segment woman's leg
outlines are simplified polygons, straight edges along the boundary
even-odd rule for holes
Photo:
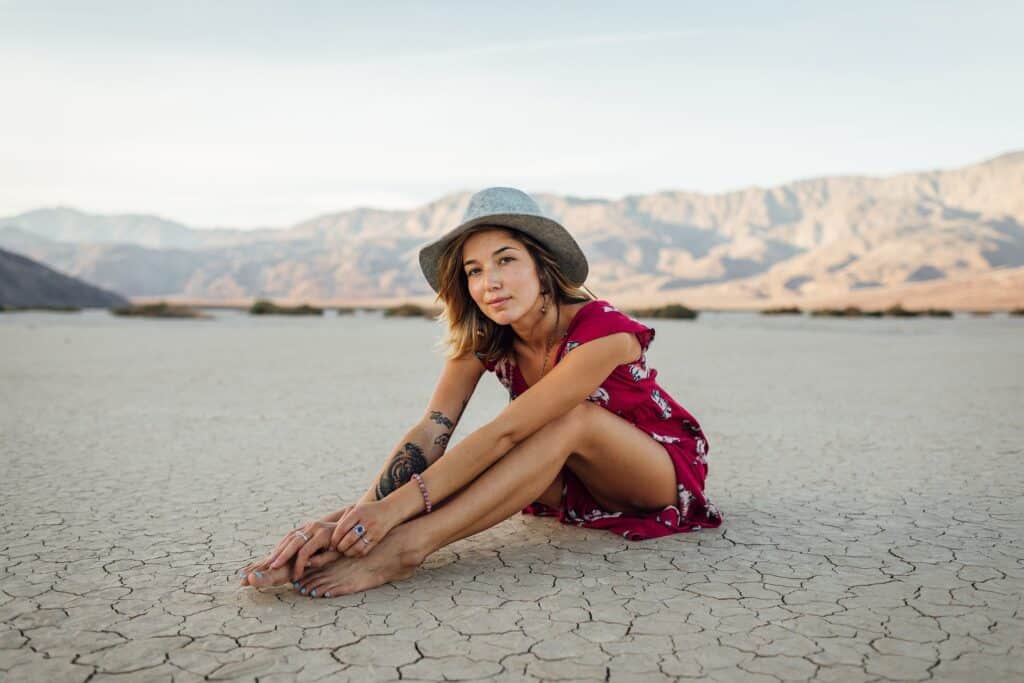
[[[676,502],[675,468],[663,447],[631,424],[600,407],[586,403],[550,423],[511,450],[488,470],[434,512],[396,527],[367,557],[341,560],[310,574],[301,584],[319,595],[337,595],[358,591],[408,576],[426,556],[450,543],[493,526],[543,495],[566,463],[608,510],[656,509]]]

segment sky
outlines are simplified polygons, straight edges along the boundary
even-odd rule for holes
[[[285,227],[321,214],[363,206],[408,210],[453,192],[498,185],[584,197],[615,197],[666,190],[718,192],[833,174],[879,175],[961,166],[1024,148],[1023,2],[562,2],[186,2],[0,1],[0,217],[58,204],[96,213],[151,213],[198,227]]]

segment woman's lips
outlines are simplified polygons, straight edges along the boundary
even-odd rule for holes
[[[492,308],[499,308],[503,306],[511,297],[505,297],[503,298],[497,299],[493,301],[489,304]]]

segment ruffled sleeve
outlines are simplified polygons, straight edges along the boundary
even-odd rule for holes
[[[655,335],[655,330],[626,315],[607,302],[598,300],[582,308],[572,322],[567,335],[563,356],[579,346],[595,339],[623,332],[635,334],[642,347],[642,352],[646,353]]]

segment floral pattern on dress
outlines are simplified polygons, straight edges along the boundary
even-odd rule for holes
[[[708,458],[707,443],[705,439],[701,437],[695,437],[695,446],[696,454],[695,463],[699,463],[708,466]]]
[[[651,400],[657,405],[660,411],[660,418],[663,420],[667,420],[672,414],[672,410],[668,403],[664,398],[658,389],[652,389],[650,396]]]
[[[650,369],[647,364],[646,353],[642,353],[640,359],[635,363],[627,365],[627,369],[634,382],[638,383],[650,376]]]
[[[695,498],[693,494],[682,485],[678,485],[678,494],[680,513],[684,518],[688,515],[690,507]]]

